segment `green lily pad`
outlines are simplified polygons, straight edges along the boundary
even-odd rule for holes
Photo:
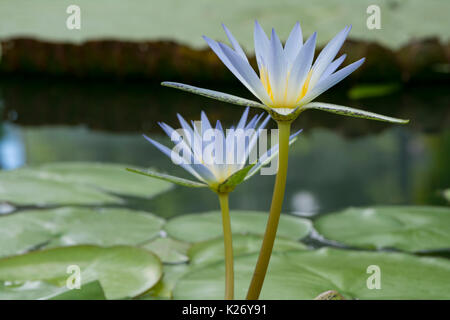
[[[116,299],[136,296],[148,290],[158,282],[162,274],[162,267],[160,261],[155,255],[144,249],[127,246],[100,247],[94,246],[73,246],[69,247],[49,249],[11,257],[0,259],[0,280],[5,284],[0,287],[0,299],[37,299],[50,296],[60,292],[61,288],[65,287],[67,279],[74,274],[67,273],[68,266],[75,265],[81,269],[81,284],[88,283],[98,279],[107,299]],[[17,288],[13,295],[9,295],[13,287]]]
[[[151,197],[168,190],[172,187],[171,183],[164,181],[151,179],[128,172],[126,169],[130,165],[122,164],[101,163],[81,162],[64,162],[62,163],[53,163],[40,166],[39,170],[52,174],[58,175],[66,181],[72,183],[87,185],[115,194],[143,197]]]
[[[99,281],[92,281],[81,286],[80,289],[68,289],[64,292],[56,295],[48,299],[51,300],[106,300],[104,293]]]
[[[25,168],[12,171],[6,171],[0,172],[0,202],[7,202],[20,205],[34,204],[40,206],[51,204],[88,204],[111,203],[120,203],[121,199],[112,195],[103,192],[92,187],[76,184],[68,183],[63,180],[59,180],[54,177],[39,171]]]
[[[207,213],[185,215],[173,218],[167,222],[164,228],[171,237],[188,242],[198,242],[213,239],[222,236],[223,232],[222,230],[221,213],[218,211],[205,212]],[[238,234],[264,234],[268,216],[267,212],[249,211],[243,211],[235,210],[230,212],[231,218],[231,224],[232,232]],[[280,220],[278,231],[279,236],[291,239],[298,240],[303,238],[308,235],[311,229],[311,224],[309,220],[304,219],[284,214],[282,214]]]
[[[124,209],[94,209],[74,207],[63,207],[63,208],[43,210],[29,210],[6,216],[0,217],[0,257],[21,253],[37,248],[85,244],[92,244],[105,246],[120,245],[137,245],[156,237],[159,233],[165,221],[149,213]]]
[[[334,290],[338,292],[348,299],[450,299],[450,260],[439,258],[419,257],[404,253],[351,251],[326,248],[316,250],[309,250],[282,252],[275,252],[272,256],[267,276],[261,294],[260,299],[313,299],[325,291]],[[174,299],[223,299],[224,291],[224,263],[209,264],[202,268],[196,268],[183,276],[177,283],[173,292]],[[239,257],[235,260],[235,294],[237,300],[245,298],[258,254]],[[374,276],[369,267],[375,265],[380,268],[380,289],[367,287],[373,283],[369,278]]]
[[[373,249],[386,248],[393,248],[412,252],[450,249],[450,208],[440,207],[412,207],[395,206],[391,207],[351,208],[337,213],[324,216],[315,221],[314,225],[318,232],[328,239],[337,241],[350,246]]]
[[[188,264],[176,264],[174,265],[164,265],[163,270],[163,275],[160,281],[148,292],[144,295],[137,298],[143,300],[166,299],[173,299],[173,290],[175,286],[177,281],[190,270],[193,268]]]
[[[188,252],[189,259],[191,264],[202,264],[213,263],[224,259],[224,248],[223,237],[218,238],[197,243],[192,246]],[[233,236],[233,253],[235,257],[259,252],[262,242],[262,236],[256,235],[242,235],[238,234]],[[277,237],[274,246],[273,251],[278,252],[292,250],[301,250],[307,247],[303,244],[294,240]]]
[[[63,204],[86,204],[119,203],[123,201],[118,195],[142,197],[149,197],[154,196],[171,188],[172,184],[164,181],[146,179],[145,177],[132,174],[125,170],[127,165],[85,162],[73,163],[53,163],[35,167],[24,168],[0,173],[0,202],[8,202],[21,205],[31,204],[36,205]]]
[[[153,252],[165,263],[171,263],[173,264],[187,262],[189,259],[187,254],[190,244],[180,241],[165,237],[167,238],[158,238],[141,246],[142,247]]]

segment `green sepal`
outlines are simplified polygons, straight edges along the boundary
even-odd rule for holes
[[[382,115],[366,111],[348,107],[344,106],[325,103],[317,102],[312,102],[300,107],[299,112],[311,109],[321,110],[324,111],[334,113],[341,115],[362,118],[367,119],[387,122],[394,123],[405,124],[409,122],[409,120],[400,119]]]
[[[201,88],[180,83],[172,82],[162,82],[161,85],[168,87],[175,88],[184,91],[196,94],[217,100],[228,103],[237,105],[253,107],[260,108],[268,111],[270,108],[258,102],[228,94],[212,90]]]
[[[238,185],[243,182],[248,173],[253,167],[256,164],[251,164],[239,170],[233,174],[226,180],[217,187],[217,192],[222,193],[228,193],[234,190],[234,188]]]
[[[126,170],[135,173],[143,175],[162,180],[170,182],[179,185],[189,187],[193,187],[197,188],[208,187],[208,185],[203,183],[190,180],[166,174],[156,172],[151,170],[147,170],[143,171],[138,169],[126,168]]]

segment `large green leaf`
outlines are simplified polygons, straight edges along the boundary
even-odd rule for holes
[[[150,180],[140,176],[131,174],[125,170],[130,165],[122,164],[82,162],[66,162],[64,163],[53,163],[40,166],[39,170],[52,174],[58,175],[67,182],[76,183],[92,186],[102,190],[116,194],[143,197],[151,197],[170,189],[172,185],[168,182],[155,180]]]
[[[224,260],[224,246],[223,237],[196,243],[189,249],[188,254],[191,264],[207,264],[219,261]],[[234,257],[255,253],[259,252],[262,242],[262,236],[256,235],[245,235],[237,234],[233,236],[233,253]],[[305,249],[305,245],[297,241],[286,239],[281,237],[277,237],[272,251],[277,252],[299,249],[297,250]]]
[[[156,180],[150,180],[140,176],[131,174],[125,170],[128,165],[100,163],[78,162],[74,163],[53,163],[36,167],[23,168],[12,171],[0,172],[0,201],[23,205],[28,204],[40,205],[57,204],[85,204],[118,203],[123,202],[117,195],[144,197],[154,196],[169,189],[172,185],[168,182]]]
[[[189,259],[187,254],[190,244],[180,241],[166,237],[164,238],[158,238],[142,245],[142,247],[153,252],[165,263],[169,263],[173,264],[187,262]]]
[[[93,244],[107,246],[122,244],[127,245],[137,245],[156,237],[164,224],[164,220],[149,213],[125,209],[93,209],[74,207],[64,207],[56,209],[25,211],[6,216],[0,217],[0,257],[20,253],[40,247],[49,247],[82,244]]]
[[[92,204],[121,202],[119,198],[92,187],[78,184],[69,183],[61,179],[39,171],[25,168],[17,170],[0,172],[0,202],[8,202],[21,205],[30,204],[38,205],[57,204]]]
[[[402,253],[351,251],[327,248],[312,251],[307,250],[299,251],[277,252],[272,255],[267,276],[261,294],[261,299],[313,299],[323,292],[334,289],[348,299],[356,298],[361,299],[450,299],[450,260],[439,258],[425,258]],[[177,282],[173,294],[175,299],[223,299],[224,289],[224,264],[220,262],[190,271]],[[235,295],[237,299],[244,299],[250,282],[257,256],[257,254],[239,257],[235,261]],[[381,273],[381,289],[369,289],[367,285],[369,277],[374,276],[372,272],[368,273],[368,267],[374,265],[379,266]]]
[[[413,207],[393,206],[391,207],[356,208],[347,209],[338,213],[326,215],[318,219],[314,224],[318,232],[328,239],[337,241],[350,246],[366,248],[392,248],[414,252],[428,250],[450,249],[450,208],[438,207]]]
[[[85,245],[43,250],[21,255],[0,259],[0,280],[5,284],[0,287],[0,299],[7,299],[11,298],[18,299],[36,299],[51,296],[61,290],[66,284],[67,279],[74,274],[67,273],[68,266],[75,265],[81,269],[81,284],[98,280],[103,288],[105,295],[108,299],[116,299],[136,296],[148,290],[158,282],[162,274],[162,267],[159,259],[153,254],[147,250],[128,246],[99,247]],[[11,287],[16,288],[11,295]]]
[[[146,300],[163,299],[169,299],[173,298],[173,290],[175,286],[177,281],[184,275],[193,268],[188,264],[176,264],[174,265],[164,265],[163,270],[163,275],[160,281],[149,291],[143,295],[137,298],[140,299]]]
[[[106,298],[104,294],[103,288],[101,286],[99,281],[96,280],[89,283],[87,283],[81,286],[80,289],[66,289],[66,291],[51,297],[49,297],[49,300],[105,300]]]
[[[171,237],[188,242],[197,242],[215,238],[223,234],[222,228],[221,215],[219,211],[205,212],[207,213],[185,215],[174,218],[167,222],[164,228]],[[250,211],[242,211],[236,210],[230,212],[231,218],[231,226],[233,234],[264,234],[268,216],[266,212]],[[303,219],[288,215],[282,213],[279,224],[278,235],[287,238],[297,240],[309,235],[311,224],[309,220]]]

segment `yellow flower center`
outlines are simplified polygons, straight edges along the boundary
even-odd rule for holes
[[[278,108],[295,108],[298,103],[306,94],[308,90],[312,74],[312,70],[310,70],[303,84],[299,94],[294,103],[290,103],[290,101],[287,101],[287,95],[288,83],[290,72],[288,72],[285,82],[284,98],[279,101],[275,101],[273,92],[268,73],[266,69],[263,66],[260,70],[260,79],[267,93],[270,98],[272,103],[269,107]]]

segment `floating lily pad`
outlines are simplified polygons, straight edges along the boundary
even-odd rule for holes
[[[74,274],[67,273],[68,266],[74,265],[79,266],[81,273],[81,284],[98,280],[103,288],[105,295],[108,299],[116,299],[136,296],[148,290],[158,282],[162,274],[162,267],[160,261],[155,255],[144,249],[126,246],[103,247],[91,246],[73,246],[71,247],[49,249],[11,257],[0,259],[0,279],[4,285],[0,287],[0,299],[37,299],[50,296],[60,292],[61,288],[65,287],[67,279]]]
[[[160,281],[148,292],[144,295],[137,298],[143,300],[165,299],[169,299],[173,298],[173,290],[177,281],[190,270],[193,268],[188,264],[177,264],[173,265],[164,265],[163,270],[163,275]]]
[[[157,255],[164,263],[181,263],[189,261],[187,254],[190,244],[180,241],[165,237],[167,238],[158,238],[152,241],[142,245],[142,247],[151,251]]]
[[[337,241],[350,246],[373,249],[386,248],[393,248],[411,252],[450,249],[450,208],[438,207],[394,207],[350,208],[338,213],[326,215],[318,219],[314,224],[318,232],[328,239]]]
[[[123,201],[117,195],[144,197],[151,197],[168,190],[173,185],[167,182],[143,177],[126,171],[127,165],[100,163],[69,163],[54,163],[36,167],[24,168],[0,173],[0,202],[8,202],[21,205],[28,204],[38,205],[59,204],[86,204],[119,203]]]
[[[125,169],[131,165],[121,164],[102,163],[80,162],[64,162],[62,163],[53,163],[40,166],[39,170],[50,174],[54,174],[59,176],[68,182],[92,186],[111,193],[123,195],[143,197],[151,197],[168,190],[173,186],[168,182],[154,179],[150,179],[139,175],[133,174]]]
[[[67,289],[62,293],[61,293],[49,298],[49,300],[105,300],[106,298],[103,290],[101,286],[99,281],[93,281],[83,285],[78,289]]]
[[[218,211],[205,212],[207,213],[185,215],[171,219],[164,227],[164,228],[171,237],[188,242],[198,242],[216,238],[223,235],[222,226],[221,213]],[[242,211],[236,210],[230,212],[231,218],[231,224],[232,232],[238,234],[264,234],[268,216],[268,212],[248,211]],[[308,235],[311,229],[311,224],[309,220],[304,219],[282,214],[280,220],[278,231],[279,236],[291,239],[298,240]]]
[[[164,220],[149,213],[125,209],[93,209],[74,207],[65,207],[56,209],[25,211],[6,216],[0,217],[0,257],[25,252],[36,248],[62,246],[81,244],[91,244],[107,246],[116,245],[137,245],[156,237],[164,224]]]
[[[51,176],[46,173],[30,169],[20,169],[18,170],[0,172],[0,202],[7,202],[21,205],[30,204],[36,205],[57,204],[85,204],[116,203],[121,202],[120,198],[111,195],[89,186],[70,183],[63,180],[56,179],[55,176]]]
[[[216,262],[224,259],[224,247],[223,238],[218,238],[197,243],[192,246],[188,252],[189,258],[191,264],[203,264]],[[233,236],[233,253],[235,257],[259,252],[262,242],[262,236],[256,235],[242,235],[238,234]],[[306,249],[305,245],[297,241],[292,240],[279,237],[277,237],[274,246],[273,251],[278,252],[298,249],[296,250]]]
[[[450,299],[450,260],[439,258],[427,258],[401,253],[352,251],[327,248],[312,251],[308,250],[273,253],[260,299],[313,299],[325,291],[334,290],[338,292],[348,299]],[[174,299],[223,299],[225,267],[222,262],[208,265],[202,268],[196,268],[183,276],[177,283],[173,292]],[[244,299],[250,282],[256,260],[257,254],[239,257],[235,261],[235,294],[237,299]],[[368,278],[375,274],[367,271],[369,266],[375,265],[380,268],[380,279],[381,289],[372,288],[373,282]],[[368,289],[368,281],[372,289]]]

